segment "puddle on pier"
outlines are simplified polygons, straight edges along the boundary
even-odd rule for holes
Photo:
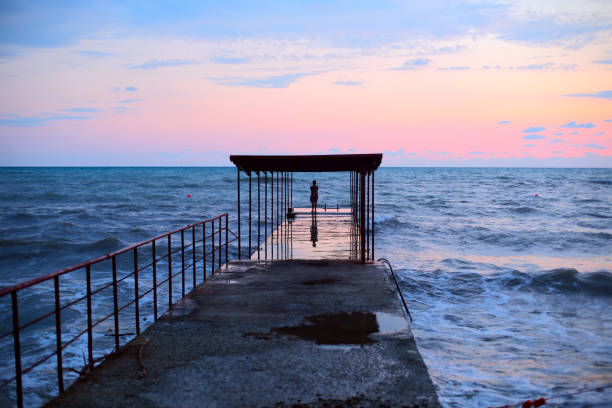
[[[351,349],[346,345],[362,345],[371,344],[376,341],[368,336],[373,333],[389,333],[404,330],[407,326],[407,322],[403,317],[385,313],[356,312],[356,311],[323,314],[307,317],[304,324],[296,326],[288,326],[271,329],[275,333],[295,336],[301,339],[313,341],[327,349],[339,349],[344,350]]]

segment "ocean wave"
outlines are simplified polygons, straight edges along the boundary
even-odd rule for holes
[[[110,237],[104,238],[97,241],[85,244],[81,246],[81,249],[91,251],[99,251],[102,253],[108,253],[123,248],[128,245],[122,241],[118,238],[112,236]]]
[[[588,182],[593,184],[604,185],[608,186],[608,185],[612,186],[612,181],[603,179],[592,179],[588,180]]]
[[[584,215],[596,218],[608,219],[612,218],[612,216],[604,214],[588,212],[589,213],[584,213]]]
[[[413,228],[417,228],[416,225],[409,222],[403,222],[394,216],[375,216],[375,225],[380,227],[391,228],[401,228],[405,226],[410,226]]]
[[[530,287],[539,288],[554,289],[566,293],[584,292],[596,295],[612,296],[612,273],[605,271],[582,273],[573,268],[560,268],[543,272],[533,277]]]
[[[593,238],[607,240],[611,240],[612,238],[612,234],[605,232],[585,232],[584,235],[590,238]]]
[[[511,209],[512,212],[521,214],[525,214],[537,212],[537,210],[531,207],[526,206],[523,206],[519,207]]]

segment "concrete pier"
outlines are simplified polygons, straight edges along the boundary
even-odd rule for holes
[[[387,271],[382,264],[357,264],[330,260],[310,261],[234,262],[192,292],[165,316],[50,403],[48,407],[109,407],[113,406],[158,407],[182,406],[191,407],[439,407],[438,399]],[[147,373],[141,378],[141,363]]]

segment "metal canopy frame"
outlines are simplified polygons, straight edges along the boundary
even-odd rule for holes
[[[249,187],[249,258],[252,250],[252,172],[257,175],[257,260],[261,259],[261,203],[260,190],[261,174],[264,179],[264,212],[264,241],[266,245],[264,257],[267,259],[268,214],[268,174],[271,175],[272,189],[270,208],[272,212],[270,227],[272,231],[276,224],[282,226],[287,216],[289,209],[293,207],[293,172],[349,172],[349,193],[354,222],[359,230],[359,250],[361,263],[374,260],[374,173],[382,161],[382,153],[369,154],[311,155],[231,155],[230,160],[237,168],[238,247],[238,259],[241,259],[241,223],[240,176],[241,171],[248,175]],[[276,201],[277,216],[274,220],[274,185],[275,181],[277,190]]]

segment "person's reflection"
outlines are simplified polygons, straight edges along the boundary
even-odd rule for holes
[[[316,242],[318,241],[318,237],[317,218],[316,213],[312,213],[312,221],[310,229],[311,238],[312,246],[316,248]]]

